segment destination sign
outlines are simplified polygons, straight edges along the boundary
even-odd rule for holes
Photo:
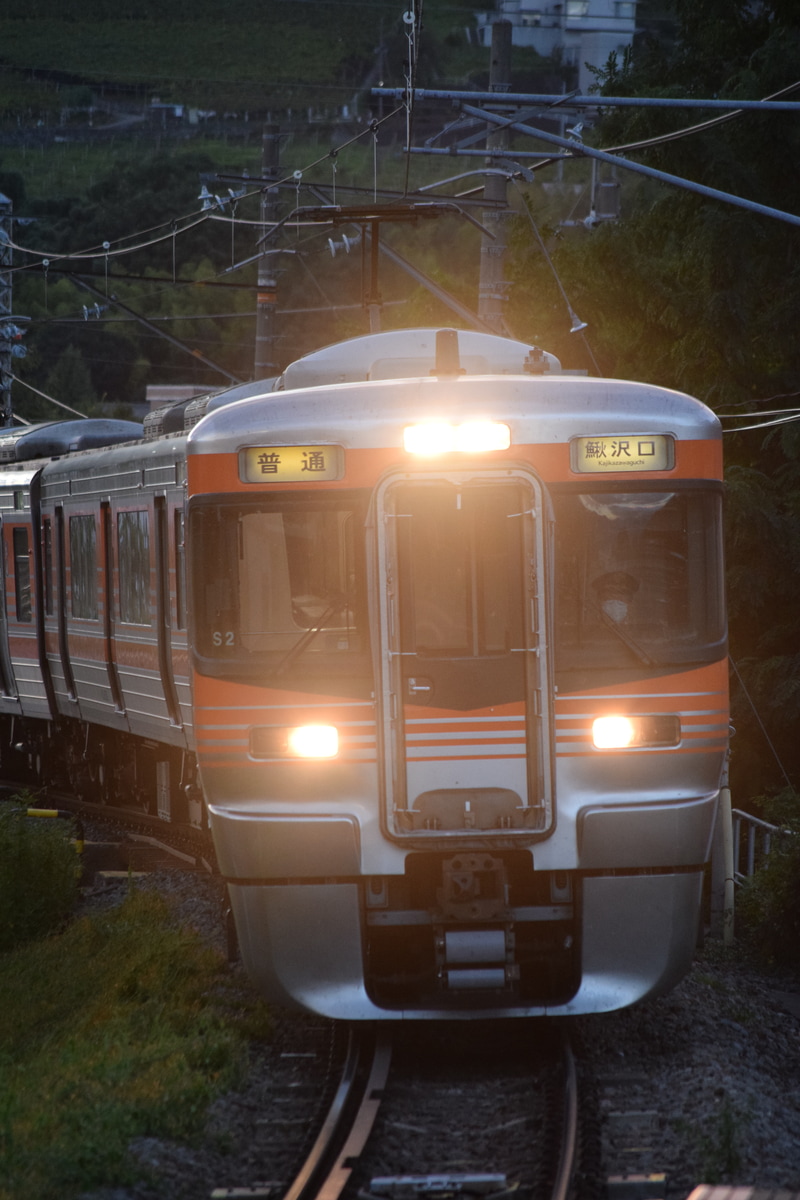
[[[244,482],[255,483],[311,482],[335,480],[342,478],[344,471],[344,451],[342,447],[334,445],[303,446],[270,446],[248,447],[240,453],[240,473]]]
[[[671,435],[659,434],[608,435],[574,438],[570,445],[572,471],[580,473],[598,474],[620,472],[666,471],[674,468],[674,440]]]

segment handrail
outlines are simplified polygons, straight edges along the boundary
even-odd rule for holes
[[[740,885],[753,875],[769,856],[772,844],[772,835],[790,832],[778,826],[739,809],[732,809],[734,846],[733,853],[734,870],[733,874],[735,882]],[[744,865],[742,861],[743,847],[746,852]],[[746,838],[743,843],[742,833],[746,832]]]

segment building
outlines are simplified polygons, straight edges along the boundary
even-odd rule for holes
[[[632,43],[636,27],[637,0],[564,0],[560,3],[552,3],[548,0],[496,0],[495,11],[477,13],[479,40],[486,46],[491,45],[491,25],[498,20],[508,20],[512,26],[512,45],[533,48],[544,57],[558,56],[565,65],[573,67],[576,73],[575,87],[584,95],[595,79],[585,63],[601,68],[615,51],[619,54]]]

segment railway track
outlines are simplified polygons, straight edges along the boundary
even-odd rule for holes
[[[421,1029],[351,1026],[339,1083],[314,1141],[290,1185],[261,1184],[248,1188],[217,1188],[211,1193],[213,1200],[241,1200],[245,1197],[292,1200],[413,1200],[479,1197],[483,1200],[506,1200],[513,1195],[524,1200],[586,1200],[593,1192],[582,1169],[577,1070],[568,1038],[559,1036],[543,1046],[540,1035],[519,1040],[482,1025],[479,1046],[475,1044],[476,1027]]]

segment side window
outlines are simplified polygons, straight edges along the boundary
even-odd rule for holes
[[[31,593],[31,571],[28,529],[23,527],[15,527],[13,532],[14,571],[15,587],[16,615],[18,622],[30,622],[32,618]]]
[[[144,510],[119,512],[117,519],[119,581],[119,614],[122,621],[135,624],[151,625],[150,582],[150,545],[148,511]]]
[[[69,533],[71,580],[71,612],[73,617],[89,619],[96,619],[98,615],[97,581],[96,526],[94,515],[70,516],[69,523]]]

